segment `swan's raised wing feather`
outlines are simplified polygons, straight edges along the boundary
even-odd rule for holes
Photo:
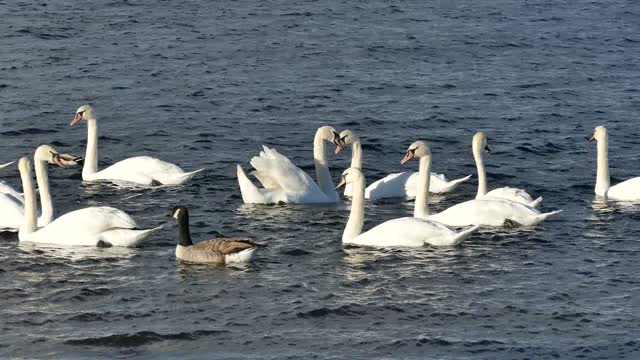
[[[280,189],[289,192],[302,192],[306,191],[311,187],[317,187],[316,183],[306,173],[287,158],[273,149],[263,146],[263,149],[258,156],[253,157],[250,162],[258,174],[257,177],[266,189]]]

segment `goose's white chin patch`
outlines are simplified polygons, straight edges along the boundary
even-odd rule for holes
[[[250,248],[237,253],[231,254],[225,256],[225,263],[229,264],[232,263],[244,263],[249,262],[253,258],[254,252],[257,248]]]
[[[181,211],[182,211],[181,209],[177,209],[173,214],[173,217],[176,219],[178,219],[178,217]]]

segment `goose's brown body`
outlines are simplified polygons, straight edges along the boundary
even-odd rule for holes
[[[181,260],[190,262],[219,264],[222,265],[226,264],[228,259],[238,257],[243,252],[252,253],[257,246],[250,238],[222,238],[220,239],[215,239],[202,242],[189,246],[178,245],[176,249],[176,257]]]

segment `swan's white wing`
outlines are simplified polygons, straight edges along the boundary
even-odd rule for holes
[[[128,215],[122,211],[111,207],[91,207],[70,212],[61,216],[45,227],[33,233],[26,235],[24,241],[30,241],[40,243],[67,245],[75,245],[96,246],[97,242],[101,240],[111,242],[117,239],[124,238],[127,233],[133,238],[137,237],[139,232],[148,230],[132,230],[137,226],[134,220]],[[119,244],[112,244],[118,246]]]
[[[151,185],[154,181],[166,185],[172,185],[181,184],[203,169],[189,173],[185,173],[179,166],[148,156],[139,156],[130,158],[120,161],[105,169],[89,176],[84,180],[111,180],[124,181],[146,185]]]
[[[406,197],[408,196],[407,192],[408,182],[411,177],[415,174],[413,181],[415,182],[417,178],[417,172],[409,171],[405,172],[391,174],[369,185],[365,191],[365,197],[372,200],[385,198],[402,197]],[[415,189],[416,185],[414,183],[413,188],[413,197],[415,197]]]
[[[366,232],[360,235],[348,243],[359,245],[376,246],[394,246],[417,247],[440,241],[447,241],[456,235],[454,231],[448,227],[438,222],[425,220],[412,217],[405,217],[387,221],[378,225]]]
[[[525,190],[517,188],[503,187],[492,190],[485,194],[484,199],[504,199],[513,201],[527,205],[531,203],[533,199]]]
[[[24,215],[23,203],[21,199],[18,199],[9,194],[4,194],[0,193],[0,231],[17,231],[21,224],[23,223]]]
[[[7,194],[12,196],[17,199],[19,199],[22,203],[24,198],[22,194],[18,192],[10,186],[10,185],[3,181],[0,181],[0,194]]]
[[[277,152],[276,150],[263,146],[263,151],[260,152],[259,156],[253,157],[250,162],[256,171],[258,180],[262,183],[265,188],[274,190],[279,189],[286,192],[295,193],[321,191],[317,185],[308,174],[294,164],[286,157]]]
[[[78,235],[77,236],[98,234],[108,230],[121,229],[132,229],[137,226],[136,222],[128,215],[122,211],[111,207],[90,207],[69,212],[56,219],[50,224],[37,232],[43,232],[59,234]]]
[[[631,201],[635,201],[640,200],[640,177],[636,177],[615,185],[610,188],[607,194],[608,198],[615,200]]]
[[[541,213],[537,210],[529,206],[524,205],[520,203],[502,199],[481,199],[479,200],[472,200],[457,204],[437,214],[429,216],[428,219],[452,226],[459,226],[476,225],[498,227],[504,226],[507,219],[524,226],[532,226],[537,224],[559,211],[547,213]]]

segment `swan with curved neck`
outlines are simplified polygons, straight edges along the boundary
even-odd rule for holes
[[[360,169],[352,167],[343,172],[341,181],[337,187],[351,183],[353,187],[353,194],[350,214],[342,238],[343,244],[350,244],[370,246],[398,246],[417,247],[426,245],[437,246],[456,246],[478,229],[476,225],[459,233],[439,222],[412,217],[406,217],[390,220],[378,225],[366,232],[362,233],[364,221],[365,179]],[[425,142],[417,141],[410,146],[402,162],[403,163],[413,158],[420,159],[421,174],[419,182],[424,190],[416,199],[416,204],[426,211],[428,199],[429,171],[431,159],[431,154]]]
[[[98,181],[102,180],[113,181],[120,181],[143,185],[177,185],[185,183],[189,180],[196,174],[204,170],[203,168],[192,172],[184,172],[179,166],[148,156],[141,156],[129,158],[118,162],[105,169],[98,171],[98,124],[92,107],[88,105],[83,105],[77,111],[75,116],[69,125],[73,126],[83,120],[87,122],[88,133],[87,146],[82,174],[83,181]]]
[[[241,166],[237,164],[237,175],[242,196],[244,203],[262,204],[283,203],[334,203],[338,201],[338,195],[334,188],[327,162],[325,143],[330,142],[336,144],[338,134],[332,126],[324,126],[317,129],[314,138],[313,146],[314,161],[317,183],[305,172],[294,164],[286,157],[279,153],[274,149],[264,146],[259,155],[251,159],[250,163],[255,170],[254,175],[263,186],[259,189],[247,176]]]
[[[474,134],[472,142],[472,149],[478,173],[478,191],[475,199],[504,199],[524,204],[533,207],[538,207],[542,201],[542,196],[534,200],[525,190],[516,188],[506,187],[499,188],[489,191],[487,189],[487,180],[484,161],[483,151],[490,152],[486,136],[483,132],[479,131]]]
[[[418,172],[410,171],[399,173],[395,173],[378,180],[370,185],[365,189],[365,198],[373,200],[387,198],[399,197],[409,199],[414,199],[419,190],[418,177]],[[362,152],[360,138],[351,130],[345,130],[340,133],[335,152],[337,154],[350,144],[352,150],[351,167],[361,168],[362,164]],[[462,178],[449,181],[444,174],[430,173],[429,192],[437,194],[449,193],[453,191],[462,183],[470,179],[471,175]],[[351,185],[346,185],[344,195],[350,197],[352,193]]]
[[[20,242],[28,242],[61,245],[110,246],[120,246],[133,247],[138,245],[145,239],[160,228],[137,230],[137,225],[129,215],[117,209],[108,207],[93,207],[72,211],[54,220],[49,224],[39,229],[37,228],[36,213],[36,197],[32,179],[31,162],[24,156],[19,161],[19,169],[24,191],[24,211],[23,222],[19,229],[18,235]],[[48,177],[44,176],[39,179],[48,187]],[[42,186],[40,190],[42,196]]]
[[[608,157],[608,130],[603,126],[597,126],[592,136],[589,141],[597,141],[597,170],[595,190],[595,194],[607,199],[625,201],[640,201],[640,177],[632,178],[612,186],[610,185],[610,181]]]
[[[41,206],[41,212],[36,224],[40,227],[45,226],[52,222],[55,216],[49,186],[47,164],[55,164],[62,168],[66,167],[65,163],[74,163],[75,160],[69,155],[63,154],[59,154],[56,149],[49,145],[41,145],[36,150],[34,154],[35,170],[39,190]],[[16,191],[9,187],[3,187],[0,192],[0,209],[2,209],[2,216],[0,216],[0,229],[7,231],[17,231],[24,218],[24,196]]]

